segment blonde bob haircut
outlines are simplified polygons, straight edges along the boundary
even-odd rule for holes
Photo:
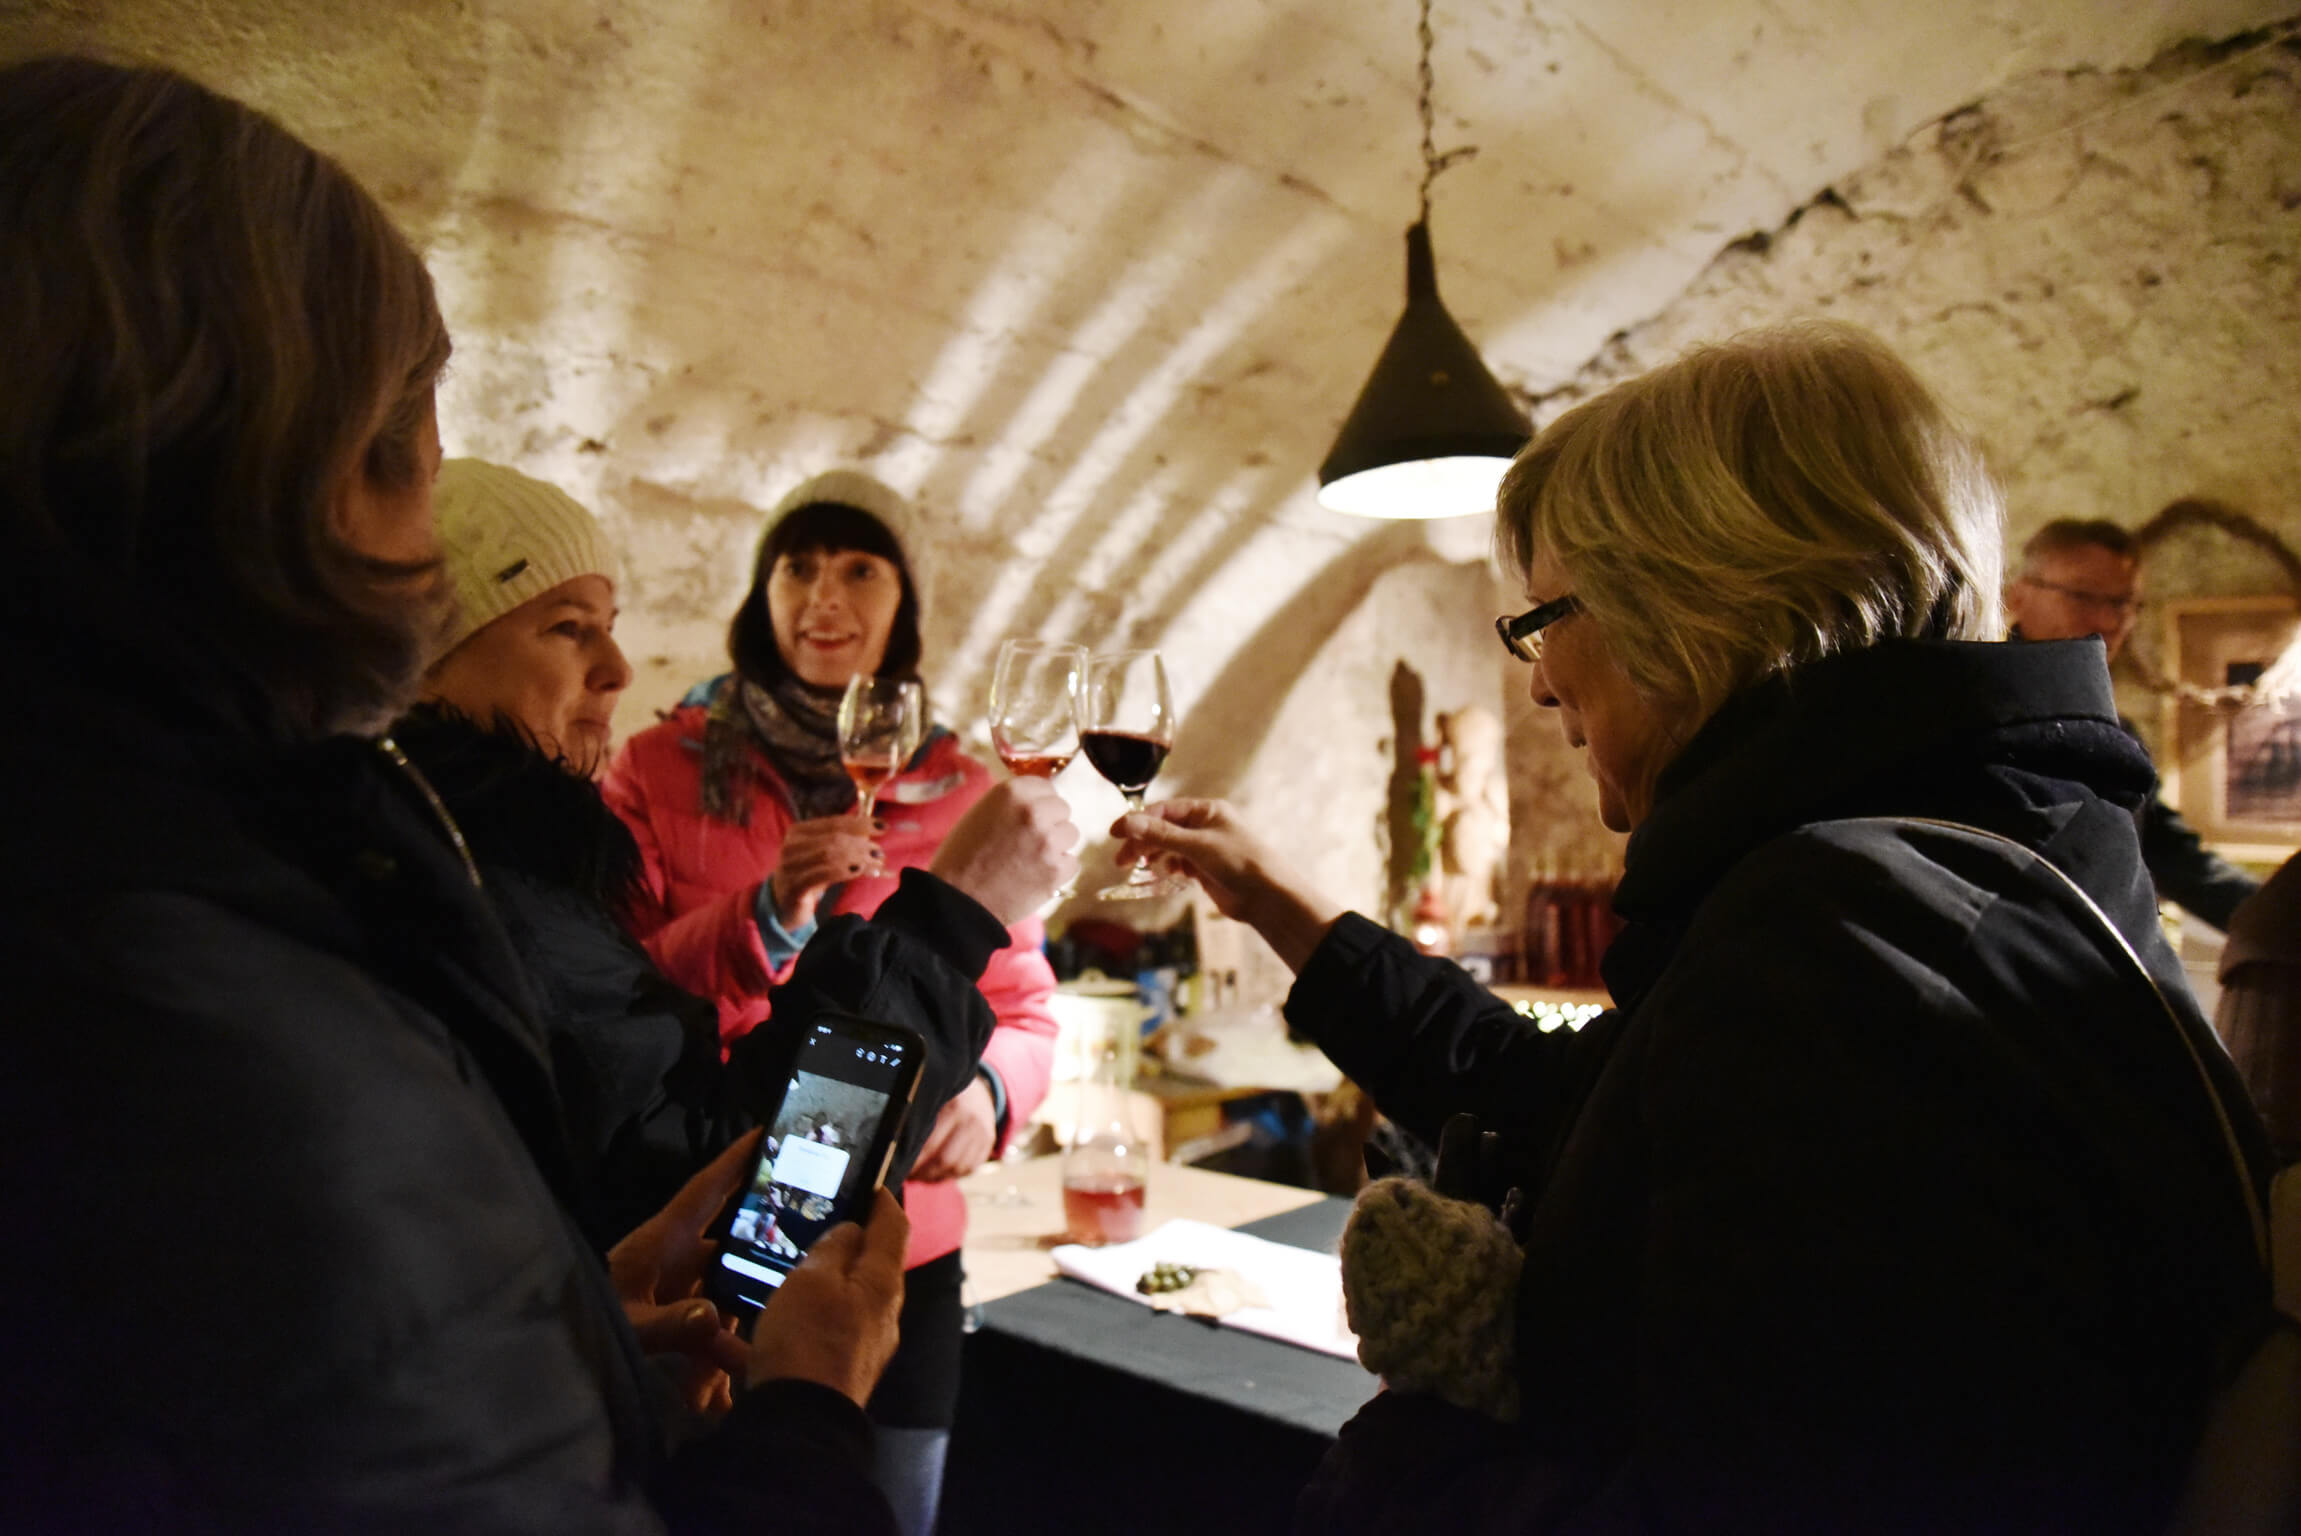
[[[1897,637],[2000,640],[2003,501],[1977,450],[1905,365],[1874,335],[1843,324],[1805,324],[1748,333],[1696,351],[1564,413],[1519,454],[1498,492],[1497,543],[1523,575],[1541,550],[1551,553],[1634,687],[1678,716],[1681,743],[1731,695],[1774,673]]]

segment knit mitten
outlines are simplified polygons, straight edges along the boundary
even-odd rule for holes
[[[1506,1423],[1516,1421],[1520,1405],[1514,1350],[1516,1295],[1523,1254],[1506,1227],[1481,1205],[1445,1198],[1413,1179],[1387,1178],[1369,1185],[1359,1196],[1342,1238],[1341,1265],[1346,1307],[1361,1362],[1395,1389],[1425,1392]]]

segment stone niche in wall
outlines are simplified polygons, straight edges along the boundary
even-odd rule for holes
[[[2183,813],[2214,850],[2265,875],[2291,853],[2296,828],[2289,810],[2259,794],[2286,781],[2296,704],[2292,692],[2301,655],[2293,636],[2293,614],[2301,596],[2301,556],[2277,533],[2242,508],[2207,499],[2185,499],[2167,506],[2136,531],[2144,556],[2146,608],[2113,672],[2120,709],[2145,739],[2160,770],[2160,797]],[[2241,810],[2225,800],[2231,780],[2248,781],[2255,799]],[[2229,755],[2244,741],[2253,743],[2252,771],[2234,773]],[[2249,677],[2229,665],[2246,660],[2265,668]]]

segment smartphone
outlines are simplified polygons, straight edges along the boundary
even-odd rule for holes
[[[912,1030],[837,1012],[818,1015],[796,1052],[794,1068],[771,1115],[758,1159],[714,1230],[719,1252],[706,1270],[705,1291],[748,1339],[758,1314],[820,1235],[842,1222],[867,1220],[900,1138],[924,1066],[925,1041]]]

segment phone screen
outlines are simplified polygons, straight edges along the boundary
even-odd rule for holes
[[[712,1290],[724,1300],[738,1302],[745,1326],[822,1234],[844,1221],[865,1219],[885,1172],[917,1081],[922,1044],[908,1031],[832,1015],[812,1026],[771,1121],[749,1184],[740,1195],[723,1230]]]

